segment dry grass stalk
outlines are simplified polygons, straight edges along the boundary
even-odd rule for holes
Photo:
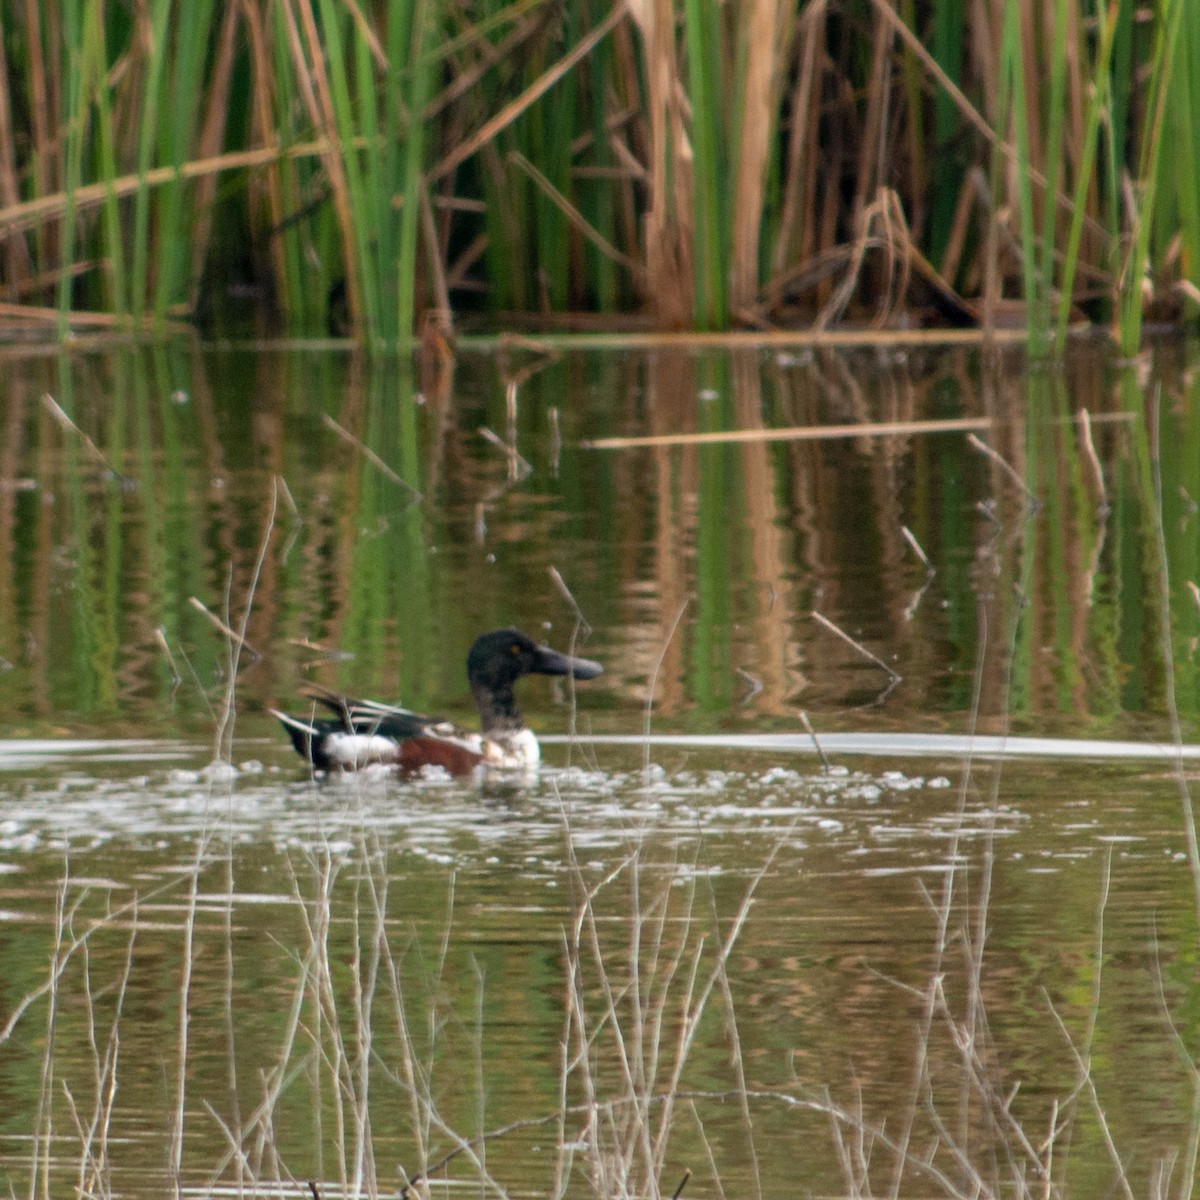
[[[646,90],[643,104],[648,116],[648,160],[649,194],[645,211],[643,241],[648,302],[655,309],[660,326],[671,329],[692,323],[695,267],[691,253],[694,194],[692,169],[693,153],[684,124],[683,101],[686,91],[676,46],[675,12],[672,0],[639,0],[628,6],[642,37]]]
[[[272,147],[224,153],[209,158],[188,161],[177,167],[152,168],[143,175],[131,174],[100,183],[82,185],[69,196],[64,192],[50,193],[0,209],[0,237],[5,237],[63,217],[69,204],[77,215],[100,205],[112,196],[119,199],[131,196],[143,187],[153,188],[178,181],[199,179],[226,171],[262,167],[284,158],[300,158],[328,156],[332,144],[324,138],[281,149]]]
[[[182,1188],[182,1166],[185,1124],[187,1113],[187,1086],[190,1042],[191,987],[195,956],[195,929],[200,875],[207,856],[208,837],[202,837],[197,846],[190,876],[183,930],[182,964],[179,984],[176,1059],[174,1093],[168,1150],[168,1174],[178,1197]]]
[[[242,17],[242,6],[230,4],[225,11],[218,37],[218,46],[205,99],[205,118],[197,140],[196,157],[209,160],[218,154],[224,141],[235,58],[239,48],[236,37]],[[217,186],[216,174],[207,174],[200,177],[191,204],[196,217],[192,229],[191,282],[188,309],[193,312],[199,299],[199,289],[208,255]]]
[[[234,630],[197,597],[193,596],[189,598],[189,604],[208,619],[218,631],[222,633],[231,645],[243,647],[248,650],[255,659],[259,660],[263,658],[262,653],[246,642],[244,638]]]
[[[936,571],[919,542],[908,526],[904,525],[901,529],[902,536],[926,569],[927,575],[935,575]]]
[[[734,184],[730,282],[730,306],[734,312],[754,308],[760,296],[759,252],[768,169],[778,103],[778,89],[790,52],[790,40],[786,35],[786,26],[793,7],[782,0],[750,0],[747,12],[740,18],[745,24],[745,74],[741,84],[741,119],[736,144],[738,161],[733,165]]]
[[[1029,339],[1023,329],[998,329],[988,333],[979,329],[899,329],[883,331],[865,327],[856,329],[738,330],[725,332],[668,330],[649,332],[642,330],[597,331],[584,334],[564,333],[541,334],[538,341],[545,347],[559,352],[572,348],[605,349],[690,349],[718,348],[732,349],[755,348],[807,349],[879,347],[885,349],[912,347],[944,347],[994,345],[1022,345]],[[487,347],[499,345],[511,334],[463,336],[460,340],[464,346]]]
[[[1161,467],[1157,435],[1151,438],[1150,466],[1155,518],[1154,527],[1155,545],[1158,561],[1158,620],[1165,685],[1167,712],[1174,744],[1177,750],[1173,772],[1178,791],[1196,914],[1200,921],[1200,839],[1198,835],[1194,804],[1189,782],[1180,751],[1184,743],[1176,690],[1170,595],[1170,568],[1163,522],[1163,499]],[[1160,395],[1156,392],[1153,396],[1150,427],[1158,431]]]
[[[582,1142],[594,1190],[607,1198],[666,1197],[663,1182],[666,1153],[677,1107],[702,1094],[685,1091],[682,1082],[701,1020],[716,992],[726,1001],[726,1030],[737,1083],[724,1097],[738,1099],[747,1123],[749,1111],[736,1027],[732,1017],[727,963],[748,918],[758,886],[774,859],[774,850],[748,885],[730,925],[722,932],[714,914],[714,936],[695,928],[697,874],[689,870],[682,889],[671,886],[677,867],[670,866],[656,891],[647,884],[643,848],[636,848],[595,883],[587,883],[566,822],[566,855],[577,896],[573,923],[563,936],[568,969],[560,1092],[563,1103],[563,1143]],[[626,945],[615,955],[605,936],[597,902],[620,881],[628,884],[629,906]],[[580,1109],[584,1115],[584,1127],[574,1139],[565,1127],[565,1116]],[[570,1160],[560,1168],[557,1194],[563,1194]],[[580,1107],[566,1103],[572,1091],[583,1097]]]
[[[816,59],[821,17],[826,7],[826,0],[815,0],[806,6],[798,21],[797,36],[802,47],[790,98],[786,165],[778,233],[771,257],[771,279],[778,281],[798,257],[802,260],[811,256],[811,246],[797,245],[797,231],[810,228],[811,201],[814,185],[815,140],[811,135],[811,124],[814,118],[812,99],[817,76]],[[783,300],[782,286],[769,284],[766,297],[769,307],[778,309]],[[810,168],[805,172],[806,160]]]
[[[43,393],[42,404],[64,430],[78,438],[90,456],[104,471],[108,477],[124,485],[128,482],[122,474],[112,467],[94,442],[69,416],[49,393]]]
[[[355,245],[353,211],[343,155],[355,152],[351,148],[340,145],[324,46],[317,25],[312,5],[301,0],[284,0],[283,9],[288,24],[289,40],[297,76],[305,85],[302,90],[313,126],[322,132],[324,149],[322,158],[329,180],[341,238],[350,324],[357,326],[363,311],[361,268]]]
[[[410,495],[412,501],[417,502],[423,499],[422,494],[395,471],[373,450],[328,414],[323,414],[322,419],[323,423],[347,443],[353,447],[369,462],[390,480],[404,488]]]
[[[480,427],[479,432],[482,437],[502,452],[506,459],[508,470],[508,479],[509,483],[515,482],[525,478],[532,473],[532,465],[520,453],[513,443],[502,438],[488,427]]]
[[[968,434],[967,440],[972,447],[995,463],[1013,484],[1023,493],[1030,505],[1036,507],[1038,500],[1021,475],[1000,453],[973,434]]]
[[[513,151],[508,154],[508,160],[525,172],[538,188],[567,218],[574,227],[605,256],[628,271],[632,278],[644,288],[642,264],[616,247],[589,223],[583,215],[551,182],[540,170],[521,153]]]
[[[463,162],[495,139],[496,135],[514,121],[523,112],[561,79],[605,37],[625,15],[624,3],[617,0],[608,16],[571,50],[543,74],[528,88],[476,131],[473,135],[454,149],[429,171],[428,180],[433,182],[449,174]]]
[[[901,681],[902,677],[888,664],[818,611],[814,610],[811,615],[817,622],[840,638],[859,653],[887,673],[893,686]]]
[[[841,425],[806,426],[778,429],[756,429],[606,438],[580,442],[581,448],[600,449],[621,449],[652,446],[695,445],[754,442],[819,440],[862,437],[911,436],[936,433],[959,432],[991,428],[991,418],[948,418],[927,421],[875,422]]]

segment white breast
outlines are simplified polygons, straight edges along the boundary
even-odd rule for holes
[[[508,769],[523,769],[535,767],[540,763],[540,747],[532,730],[526,728],[515,732],[491,736],[485,739],[485,763],[490,766]]]

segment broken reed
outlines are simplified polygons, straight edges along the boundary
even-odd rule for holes
[[[406,344],[428,311],[444,326],[452,307],[504,313],[649,312],[657,326],[705,328],[888,318],[931,303],[956,320],[996,326],[1012,301],[1036,351],[1057,344],[1078,312],[1111,325],[1127,351],[1136,348],[1144,315],[1185,317],[1200,285],[1200,207],[1194,194],[1200,127],[1200,9],[1181,0],[1140,7],[1116,0],[937,0],[919,9],[908,0],[742,0],[725,6],[687,0],[558,6],[547,0],[413,0],[278,2],[54,0],[10,8],[0,34],[0,277],[9,316],[54,318],[62,331],[85,309],[133,327],[204,315],[219,329],[235,319],[229,284],[259,287],[258,319],[302,336],[346,328],[375,349]]]

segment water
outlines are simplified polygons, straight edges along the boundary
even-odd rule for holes
[[[1036,1157],[1071,1195],[1099,1195],[1114,1179],[1097,1106],[1138,1195],[1166,1170],[1183,1187],[1193,1093],[1181,1052],[1196,1054],[1196,906],[1182,796],[1195,751],[1177,760],[1171,698],[1186,742],[1197,742],[1197,513],[1200,473],[1191,347],[1162,347],[1150,364],[1161,398],[1102,355],[1080,356],[1061,377],[963,352],[799,357],[772,353],[461,354],[452,387],[329,353],[124,351],[0,359],[5,399],[0,465],[0,1015],[0,1172],[13,1194],[295,1194],[394,1191],[430,1163],[445,1192],[600,1195],[681,1194],[820,1195],[886,1190],[910,1129],[901,1194],[1042,1190]],[[506,622],[605,662],[606,674],[575,689],[531,678],[519,693],[547,762],[532,784],[368,776],[313,782],[264,709],[292,705],[307,678],[471,721],[462,663],[474,633]],[[991,418],[983,438],[1019,475],[956,434],[757,445],[585,450],[597,436],[963,415]],[[1054,1119],[1064,1124],[1050,1161],[1042,1144]],[[222,624],[245,633],[236,659]]]

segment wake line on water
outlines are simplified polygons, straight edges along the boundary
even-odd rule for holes
[[[175,760],[194,756],[197,748],[182,742],[171,742],[153,739],[0,739],[0,771],[41,766],[68,758],[73,762],[128,762]]]
[[[1102,761],[1131,760],[1200,760],[1200,745],[1144,742],[1010,736],[903,733],[817,733],[816,741],[807,734],[711,734],[594,735],[584,738],[542,734],[539,739],[546,744],[566,744],[573,741],[599,745],[644,746],[774,751],[779,753],[816,755],[819,751],[846,755],[978,758],[1064,758]]]

